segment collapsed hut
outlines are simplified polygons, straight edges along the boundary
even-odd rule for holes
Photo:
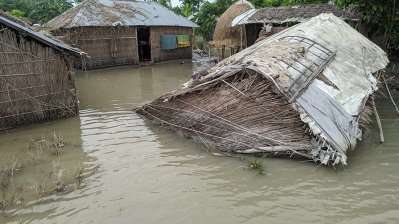
[[[224,58],[226,49],[230,49],[230,54],[233,54],[246,47],[246,35],[242,32],[243,26],[229,27],[234,18],[242,14],[254,9],[254,6],[249,2],[245,0],[239,0],[231,5],[219,18],[215,28],[212,41],[208,42],[209,52],[210,53],[212,49],[217,49],[219,54],[221,49],[222,53],[222,58]]]
[[[353,8],[341,9],[331,3],[321,3],[319,4],[310,4],[291,6],[268,7],[249,11],[234,18],[230,25],[232,27],[243,27],[244,33],[246,37],[245,42],[246,40],[245,46],[252,46],[258,39],[260,40],[268,37],[298,23],[304,22],[322,13],[330,13],[342,19],[354,27],[359,26],[359,13]]]
[[[389,61],[385,52],[342,20],[331,14],[322,14],[307,21],[280,32],[220,62],[208,71],[194,74],[193,79],[174,91],[161,96],[157,99],[136,109],[137,113],[186,137],[192,138],[208,147],[227,152],[249,154],[267,154],[273,156],[288,156],[304,158],[328,165],[347,164],[347,152],[355,148],[358,140],[362,139],[362,130],[371,120],[373,102],[373,95],[377,89],[377,82]]]
[[[6,130],[28,124],[54,119],[76,115],[78,114],[78,103],[74,81],[73,70],[73,58],[81,55],[80,51],[72,48],[54,39],[37,32],[32,31],[21,23],[17,23],[16,19],[10,20],[0,15],[0,131]]]
[[[88,54],[89,58],[81,63],[81,59],[77,63],[77,67],[89,69],[104,67],[142,63],[147,64],[168,60],[177,59],[192,59],[192,45],[193,27],[197,27],[197,25],[183,17],[176,14],[170,10],[156,2],[150,1],[86,0],[45,24],[45,28],[52,32],[55,36],[74,47],[81,49]]]

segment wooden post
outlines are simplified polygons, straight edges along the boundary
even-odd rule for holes
[[[386,87],[388,94],[393,105],[398,115],[399,115],[399,111],[397,106],[392,96],[387,83],[385,79],[384,74],[382,74],[382,77]]]
[[[240,51],[242,51],[243,47],[243,26],[245,25],[241,25],[241,36],[240,47]]]
[[[219,63],[220,55],[220,49],[221,48],[217,47],[217,56],[218,60],[217,60]]]
[[[225,45],[223,45],[222,48],[222,59],[226,58],[225,57]]]
[[[208,58],[210,61],[211,52],[211,48],[209,44],[208,46]]]
[[[384,143],[384,138],[383,131],[381,123],[377,110],[374,100],[375,99],[371,99],[371,103],[372,107],[377,123],[378,129],[379,129],[380,139],[380,143]]]

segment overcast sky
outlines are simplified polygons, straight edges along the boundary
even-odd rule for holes
[[[179,0],[171,0],[171,4],[173,8],[174,7],[178,5],[180,5],[180,4]]]
[[[180,4],[179,0],[171,0],[171,4],[173,8],[174,7],[180,5]],[[214,2],[214,0],[205,0],[209,2]]]

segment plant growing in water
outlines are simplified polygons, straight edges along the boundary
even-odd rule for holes
[[[261,161],[256,159],[254,159],[250,162],[249,167],[250,170],[255,170],[259,172],[259,174],[264,174],[264,170],[263,165]]]

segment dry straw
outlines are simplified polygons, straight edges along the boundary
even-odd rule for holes
[[[78,113],[77,99],[76,97],[73,73],[73,63],[69,57],[60,53],[49,47],[21,35],[5,26],[0,26],[0,131],[26,124],[75,115]]]
[[[217,47],[227,46],[232,47],[236,47],[241,46],[241,26],[231,27],[229,26],[233,19],[245,12],[253,8],[252,4],[244,0],[239,0],[228,8],[221,16],[218,21],[216,25],[213,40],[209,42],[212,46]]]

